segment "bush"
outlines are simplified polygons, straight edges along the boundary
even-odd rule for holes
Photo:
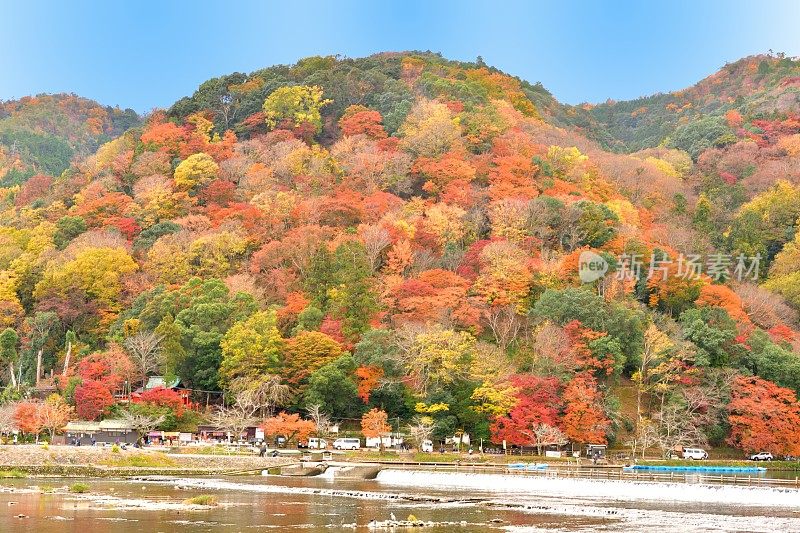
[[[200,505],[209,506],[215,506],[219,504],[216,497],[212,495],[207,495],[203,494],[205,495],[200,495],[184,500],[184,504]]]
[[[171,467],[177,466],[175,461],[162,453],[135,453],[133,454],[115,457],[100,462],[106,466],[119,467],[131,467],[148,468]]]
[[[120,452],[120,448],[118,445],[114,444],[111,449],[111,452],[117,454],[121,453]]]
[[[89,485],[85,483],[79,482],[73,484],[69,487],[69,491],[73,493],[85,493],[89,491]]]
[[[18,479],[27,477],[26,473],[17,469],[10,470],[0,470],[0,478],[13,478]]]

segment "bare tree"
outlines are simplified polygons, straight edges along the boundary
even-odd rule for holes
[[[531,444],[536,446],[538,455],[542,455],[542,449],[546,446],[556,445],[561,446],[567,443],[568,439],[564,433],[559,428],[542,423],[539,423],[529,429],[521,430],[520,433],[526,436]]]
[[[765,329],[770,329],[778,324],[796,325],[798,318],[798,313],[788,305],[782,297],[767,290],[755,284],[743,283],[735,286],[735,292],[742,300],[744,309],[753,322]]]
[[[680,446],[693,445],[707,445],[707,437],[701,429],[716,420],[718,412],[724,404],[721,391],[706,387],[693,387],[682,390],[677,397],[663,407],[659,413],[654,417],[658,424],[659,429],[657,438],[660,449],[665,457],[673,450]]]
[[[556,231],[553,227],[554,219],[551,208],[542,199],[534,199],[527,205],[526,222],[526,228],[529,234],[537,238],[541,241],[541,249],[553,248],[553,242],[557,236]]]
[[[631,454],[634,458],[639,450],[641,450],[641,456],[644,458],[646,450],[659,443],[659,426],[651,420],[644,418],[640,418],[637,423],[635,430],[627,443],[631,448]]]
[[[234,437],[235,441],[239,441],[246,428],[255,425],[258,421],[251,407],[237,403],[228,407],[220,407],[210,416],[210,421],[215,427],[228,433]]]
[[[329,415],[323,412],[320,404],[314,404],[307,407],[308,417],[314,422],[317,436],[320,437],[325,437],[330,433],[331,423]]]
[[[432,421],[429,417],[424,417],[416,416],[407,427],[407,429],[412,439],[420,450],[424,441],[430,440],[434,429]]]
[[[586,238],[586,232],[579,223],[579,221],[583,213],[579,207],[570,205],[562,210],[557,231],[561,247],[566,251],[573,251],[578,245],[578,244]]]
[[[379,226],[373,225],[368,225],[361,228],[361,235],[368,259],[373,272],[377,270],[380,266],[382,253],[391,243],[391,239],[387,230]]]
[[[0,406],[0,435],[7,435],[13,433],[14,430],[18,429],[15,418],[16,403],[10,402]]]
[[[256,381],[246,378],[238,378],[234,380],[230,387],[235,393],[235,403],[245,411],[251,411],[253,415],[257,415],[262,419],[272,416],[276,407],[285,405],[291,398],[291,391],[289,386],[282,383],[280,377],[276,375],[267,375]]]
[[[437,263],[437,257],[430,251],[426,249],[421,249],[414,252],[413,257],[413,262],[410,269],[411,273],[418,274],[435,267]]]
[[[486,321],[490,328],[497,344],[504,350],[516,341],[520,331],[524,328],[525,322],[524,318],[518,314],[515,306],[511,305],[490,308],[486,314]]]
[[[153,332],[140,332],[124,340],[124,345],[141,374],[144,383],[146,383],[148,375],[158,369],[161,362],[161,342],[163,337]]]
[[[547,320],[535,333],[533,342],[534,350],[537,359],[542,359],[550,361],[558,365],[568,365],[572,362],[571,343],[569,338],[562,328]]]
[[[139,414],[128,411],[123,411],[122,415],[122,419],[129,424],[132,430],[136,431],[137,435],[137,441],[140,445],[144,436],[164,422],[165,417],[162,415],[156,417],[143,414]]]

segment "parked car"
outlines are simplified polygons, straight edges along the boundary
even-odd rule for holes
[[[359,438],[337,438],[333,444],[333,448],[337,450],[356,450],[361,448],[361,443]]]
[[[704,449],[696,448],[684,448],[682,455],[684,459],[699,460],[703,460],[708,459],[708,454]]]
[[[424,440],[421,444],[421,451],[425,453],[432,453],[433,451],[433,444],[431,440]]]
[[[773,460],[773,456],[771,453],[767,452],[761,452],[750,455],[749,459],[753,461],[771,461]]]

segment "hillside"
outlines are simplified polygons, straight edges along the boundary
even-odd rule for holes
[[[0,184],[11,185],[21,183],[36,173],[58,175],[69,166],[75,157],[82,158],[92,154],[101,145],[141,122],[135,111],[104,107],[93,101],[73,95],[59,94],[55,95],[39,95],[0,103]]]
[[[776,81],[795,66],[771,57],[763,74],[758,59],[745,60],[683,93],[655,96],[631,125],[621,119],[630,102],[580,109],[561,105],[544,89],[479,63],[452,62],[432,53],[386,53],[360,59],[312,57],[295,64],[211,79],[167,110],[154,112],[141,124],[109,121],[101,131],[133,126],[60,172],[39,175],[0,189],[0,356],[9,400],[32,390],[41,353],[42,376],[81,417],[96,418],[118,412],[112,393],[151,374],[178,375],[199,400],[218,390],[240,409],[255,405],[259,414],[322,412],[335,419],[396,420],[415,435],[441,438],[460,432],[517,445],[605,442],[634,448],[708,444],[800,454],[800,365],[797,333],[800,190],[791,172],[776,172],[773,161],[791,169],[797,157],[793,88]],[[188,423],[165,392],[135,407],[148,414],[171,413],[169,428]],[[681,102],[686,114],[664,120],[662,109]],[[274,428],[300,423],[285,416],[267,425]],[[623,406],[612,391],[625,390]]]
[[[696,157],[704,149],[714,144],[724,145],[727,141],[722,137],[727,133],[734,133],[737,127],[743,127],[753,133],[758,134],[756,121],[796,115],[800,99],[800,61],[782,56],[761,55],[748,57],[724,66],[721,70],[684,90],[653,95],[629,101],[616,102],[612,101],[597,105],[585,105],[555,116],[556,120],[579,128],[607,149],[622,152],[633,152],[665,144],[685,150]],[[724,116],[732,110],[746,119],[743,123],[734,125],[731,130],[721,129],[713,135],[692,138],[689,134],[692,129],[702,128],[701,124],[712,124],[727,126]]]

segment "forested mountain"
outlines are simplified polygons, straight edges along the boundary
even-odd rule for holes
[[[702,150],[714,145],[723,145],[732,139],[724,137],[742,126],[754,134],[762,133],[758,124],[751,121],[766,120],[794,115],[800,103],[800,61],[780,55],[752,56],[724,66],[721,70],[687,89],[675,92],[658,94],[629,101],[580,106],[572,112],[557,114],[557,121],[576,126],[607,149],[623,152],[630,152],[658,146],[662,144],[682,149],[696,157]],[[735,112],[749,120],[730,126],[724,118],[727,112]]]
[[[48,95],[44,94],[0,103],[0,183],[7,185],[19,184],[38,172],[57,175],[69,167],[75,157],[82,158],[92,154],[101,145],[141,122],[139,116],[130,109],[123,111],[118,108],[104,107],[93,101],[69,94]]]
[[[385,53],[361,59],[312,57],[295,64],[211,79],[167,110],[153,112],[140,124],[127,112],[83,119],[80,127],[48,130],[47,120],[17,110],[1,121],[68,141],[74,154],[115,134],[92,154],[73,158],[67,168],[45,169],[38,153],[39,174],[0,189],[0,350],[7,400],[31,392],[40,352],[44,378],[85,418],[114,413],[113,390],[155,373],[176,376],[197,391],[227,391],[229,400],[256,392],[271,409],[305,414],[315,406],[335,419],[356,419],[373,408],[438,438],[459,432],[524,446],[563,440],[661,447],[708,443],[784,453],[800,453],[800,366],[796,315],[800,305],[800,245],[794,232],[800,213],[797,166],[800,139],[793,60],[769,56],[744,59],[686,91],[629,102],[577,107],[561,105],[544,89],[477,63],[452,62],[432,53]],[[606,269],[604,276],[587,270],[589,261]],[[170,409],[154,397],[147,409]]]

